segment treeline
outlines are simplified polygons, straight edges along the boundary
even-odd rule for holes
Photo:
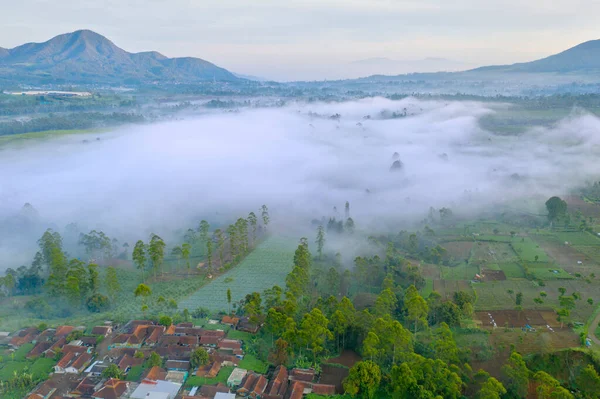
[[[146,121],[143,115],[131,113],[121,113],[115,112],[111,113],[89,112],[83,112],[64,115],[57,115],[51,114],[47,116],[20,121],[0,122],[0,136],[7,135],[54,130],[63,130],[84,129],[113,126],[131,123],[142,123]]]
[[[346,349],[353,350],[361,354],[364,359],[353,366],[344,382],[346,393],[353,397],[370,398],[379,397],[400,398],[518,398],[526,397],[532,388],[540,398],[574,398],[575,396],[556,379],[544,371],[529,369],[524,358],[513,350],[501,370],[501,376],[496,379],[483,370],[473,370],[469,362],[471,355],[469,349],[458,346],[451,327],[459,325],[461,317],[471,317],[476,298],[468,292],[456,292],[452,299],[444,299],[435,291],[424,299],[415,286],[393,276],[394,254],[379,261],[383,269],[390,271],[379,286],[380,292],[375,301],[363,309],[356,308],[353,302],[345,296],[320,294],[316,288],[313,266],[314,260],[308,249],[308,239],[302,239],[295,253],[293,270],[289,275],[284,289],[276,286],[261,294],[256,292],[246,296],[237,312],[249,316],[251,322],[264,325],[262,340],[270,342],[268,357],[272,363],[314,368],[319,373],[321,360]],[[595,397],[600,387],[600,377],[593,367],[585,367],[573,378],[580,397]]]

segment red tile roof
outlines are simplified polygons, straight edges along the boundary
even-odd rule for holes
[[[262,375],[260,375],[257,380],[255,385],[250,394],[251,397],[255,397],[261,395],[265,390],[268,383],[268,380]]]
[[[89,396],[94,393],[94,389],[96,385],[96,384],[95,380],[89,377],[87,377],[82,380],[79,383],[75,389],[72,393]]]
[[[291,377],[295,380],[310,382],[314,379],[315,372],[311,369],[302,369],[294,368],[291,373]]]
[[[229,392],[229,388],[225,385],[223,383],[219,383],[215,385],[203,385],[200,389],[200,395],[205,397],[214,398],[217,392],[227,393]]]
[[[258,375],[254,373],[248,373],[241,387],[237,390],[238,394],[243,394],[251,392],[254,387],[255,384],[258,379]]]
[[[71,367],[75,368],[77,370],[81,370],[91,361],[92,357],[92,355],[88,353],[84,353],[80,355],[79,355],[75,361],[71,364]]]
[[[305,385],[304,383],[299,381],[294,381],[290,387],[290,394],[288,399],[301,399],[303,396]]]
[[[76,356],[76,352],[68,352],[62,357],[56,365],[58,367],[63,369],[67,367]]]
[[[92,330],[91,334],[94,335],[100,335],[104,336],[108,335],[112,331],[112,327],[108,326],[95,326]]]
[[[35,345],[35,347],[27,354],[26,359],[31,359],[40,356],[53,345],[49,342],[40,342]]]
[[[241,342],[237,340],[226,339],[222,339],[218,344],[218,348],[221,349],[230,349],[232,350],[237,349],[241,349]]]
[[[155,381],[160,380],[164,380],[165,377],[166,379],[167,371],[163,369],[158,366],[153,366],[144,377],[144,379],[149,380]]]
[[[200,344],[203,345],[217,345],[221,339],[221,337],[213,336],[201,336],[200,339]]]
[[[76,327],[70,326],[60,326],[56,328],[55,337],[65,337],[69,335],[75,328]]]
[[[109,379],[104,383],[102,388],[92,395],[93,398],[110,399],[117,399],[123,395],[127,389],[129,384],[128,382],[115,379]]]
[[[334,395],[336,387],[334,385],[324,384],[312,384],[312,392],[321,395],[329,396],[330,395]]]

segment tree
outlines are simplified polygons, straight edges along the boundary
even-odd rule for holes
[[[507,393],[506,388],[498,380],[491,376],[482,386],[478,393],[477,392],[476,398],[481,399],[501,399],[503,395]]]
[[[208,240],[206,243],[207,251],[207,255],[208,269],[212,274],[212,252],[213,244],[212,240]]]
[[[559,287],[558,290],[560,292],[560,296],[564,296],[566,292],[566,288],[564,287]]]
[[[266,205],[262,205],[261,208],[261,215],[265,229],[266,229],[270,221],[268,209]]]
[[[203,366],[209,363],[209,355],[207,351],[202,347],[197,347],[191,354],[190,360],[190,364],[192,368],[196,368],[200,366]]]
[[[323,249],[325,242],[325,234],[324,229],[322,225],[319,225],[317,229],[317,234],[315,243],[317,244],[317,251],[319,259],[323,258],[322,257]]]
[[[592,364],[588,364],[585,368],[581,369],[580,373],[576,380],[578,386],[581,390],[584,398],[589,399],[596,399],[600,397],[600,377]]]
[[[325,348],[325,342],[329,339],[333,339],[333,335],[328,328],[329,322],[325,316],[318,308],[313,308],[310,313],[305,314],[301,323],[300,334],[303,340],[313,353],[313,358],[316,364],[317,355],[321,353]]]
[[[348,219],[350,216],[350,205],[348,201],[346,201],[345,206],[345,219]]]
[[[183,259],[184,259],[186,263],[187,274],[189,277],[190,269],[190,263],[191,245],[186,242],[181,245],[181,255]]]
[[[167,327],[171,326],[173,324],[173,320],[170,316],[164,315],[159,317],[159,325],[161,325]]]
[[[106,273],[106,282],[105,282],[108,295],[110,299],[114,302],[116,298],[116,296],[121,290],[120,284],[118,278],[116,270],[114,267],[108,267]]]
[[[345,231],[349,233],[349,234],[353,234],[355,230],[355,223],[353,219],[349,217],[346,220],[344,227]]]
[[[88,280],[89,290],[92,294],[96,292],[98,288],[99,284],[99,282],[98,265],[91,263],[89,264],[88,265]]]
[[[452,363],[458,363],[459,361],[458,355],[459,351],[453,336],[452,332],[446,323],[442,322],[434,334],[433,348],[435,352],[436,357],[449,364]]]
[[[558,381],[548,374],[542,371],[539,371],[534,374],[533,379],[539,384],[536,390],[538,399],[574,399],[574,397],[569,391],[562,387]]]
[[[98,313],[108,309],[109,305],[109,298],[106,296],[99,293],[95,293],[86,301],[86,306],[90,312]]]
[[[561,217],[565,215],[567,210],[567,203],[559,197],[555,196],[547,200],[545,204],[546,208],[548,212],[548,218],[550,222],[552,222]]]
[[[67,297],[69,301],[72,305],[76,305],[81,303],[80,280],[74,275],[70,275],[67,279],[65,287]]]
[[[348,377],[344,381],[343,385],[345,392],[354,397],[358,396],[362,398],[372,399],[374,396],[378,388],[381,381],[381,371],[378,365],[370,360],[357,362],[350,370]]]
[[[146,363],[147,363],[148,368],[154,367],[157,366],[161,366],[162,362],[162,357],[155,352],[152,352],[148,359]]]
[[[152,294],[152,291],[150,287],[142,283],[138,285],[134,291],[135,298],[136,297],[140,297],[140,295],[143,299],[143,300]]]
[[[102,377],[107,378],[123,379],[123,373],[116,364],[112,363],[102,372]]]
[[[368,332],[366,337],[363,341],[363,355],[373,361],[378,359],[380,354],[380,342],[379,337],[372,331]]]
[[[281,338],[280,338],[275,341],[275,346],[270,352],[268,360],[276,366],[283,365],[287,363],[289,355],[290,350],[288,342]]]
[[[199,232],[201,241],[205,243],[208,239],[208,234],[210,230],[210,226],[208,222],[205,220],[201,220],[198,230]]]
[[[217,229],[214,233],[217,240],[217,249],[219,256],[219,266],[223,268],[224,256],[224,235],[222,230],[221,229]]]
[[[407,290],[405,294],[404,301],[405,308],[408,314],[408,318],[413,321],[414,325],[414,331],[416,334],[418,324],[425,322],[425,318],[428,313],[428,308],[427,303],[424,299],[418,292],[418,291],[414,285],[411,285]]]
[[[247,219],[249,225],[250,225],[252,233],[251,235],[252,239],[253,246],[256,239],[256,233],[258,222],[256,214],[254,212],[250,212]]]
[[[231,290],[229,287],[227,290],[227,294],[228,310],[228,314],[231,314],[231,300],[232,302]]]
[[[132,254],[132,258],[136,266],[142,273],[142,281],[145,282],[144,273],[145,266],[147,261],[145,244],[140,240],[138,240],[135,245]]]
[[[174,246],[171,251],[171,255],[175,257],[177,260],[177,266],[180,267],[180,261],[183,256],[182,255],[182,247],[180,246]]]
[[[521,306],[522,304],[523,297],[523,293],[521,292],[516,293],[515,302],[517,306]]]
[[[387,288],[382,291],[377,298],[375,302],[374,310],[374,314],[379,317],[382,317],[386,315],[392,315],[396,309],[397,298],[390,288]]]
[[[166,245],[162,238],[155,234],[152,233],[150,243],[148,247],[148,252],[153,268],[155,278],[158,269],[161,269],[161,275],[163,274],[162,265],[164,258],[164,252]]]

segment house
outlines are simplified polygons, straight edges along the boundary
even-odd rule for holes
[[[143,379],[145,380],[152,381],[165,380],[167,373],[167,371],[163,369],[158,366],[154,366],[147,372]]]
[[[300,399],[302,398],[304,393],[305,385],[303,382],[299,381],[295,381],[291,384],[290,389],[290,393],[288,397],[288,399]]]
[[[91,395],[92,398],[103,399],[118,399],[125,396],[124,395],[127,391],[129,387],[129,382],[116,379],[108,379],[103,385],[100,389]]]
[[[255,399],[260,399],[265,391],[266,387],[267,387],[268,381],[264,375],[260,375],[253,388],[249,395],[250,398]]]
[[[104,325],[106,326],[96,326],[92,329],[91,334],[97,336],[101,336],[106,337],[113,333],[112,332],[112,326],[108,326]]]
[[[250,322],[250,319],[247,317],[243,317],[239,320],[238,325],[238,330],[248,332],[254,334],[256,334],[260,328],[260,325],[255,324]]]
[[[210,347],[217,347],[218,344],[222,338],[220,338],[222,337],[202,335],[204,336],[200,336],[200,345]]]
[[[168,371],[188,371],[190,367],[190,362],[188,361],[174,360],[170,360],[166,361],[165,366]]]
[[[33,342],[38,335],[38,329],[34,327],[30,327],[19,331],[16,335],[11,338],[9,345],[15,348],[22,346],[24,344]]]
[[[31,392],[27,399],[47,399],[51,397],[55,393],[57,389],[56,384],[53,380],[48,380],[37,386],[35,390]]]
[[[30,350],[26,356],[27,359],[34,359],[41,356],[45,352],[52,346],[52,342],[38,342],[31,351]]]
[[[241,385],[248,372],[244,369],[239,368],[235,368],[232,372],[227,381],[227,385],[231,388]]]
[[[315,373],[314,369],[303,369],[295,368],[291,370],[290,378],[291,380],[298,381],[310,382],[314,379]]]
[[[217,345],[218,349],[225,351],[237,352],[241,352],[242,344],[240,341],[236,340],[226,339],[222,339]]]
[[[327,384],[322,384],[314,383],[311,385],[312,393],[314,393],[319,395],[328,396],[335,395],[336,391],[336,389],[335,385]]]
[[[216,377],[221,368],[221,363],[219,362],[212,362],[214,363],[201,367],[200,366],[196,372],[196,376],[203,377],[213,378]]]
[[[147,338],[146,339],[144,344],[149,346],[153,346],[157,344],[165,332],[166,328],[164,326],[160,325],[158,326],[153,326],[149,327],[149,333]]]
[[[266,391],[270,399],[283,399],[287,391],[288,385],[288,371],[286,367],[279,365],[275,370],[271,381]]]
[[[136,358],[128,354],[125,354],[114,362],[123,373],[128,373],[132,367],[136,366],[141,365],[143,364],[144,360],[143,358]]]
[[[211,398],[215,398],[217,394],[222,393],[229,393],[229,388],[225,385],[221,383],[219,383],[215,385],[203,385],[200,389],[200,393],[201,397]]]
[[[56,328],[55,335],[54,333],[55,338],[60,338],[64,337],[66,338],[74,329],[75,331],[75,327],[71,326],[60,326]]]
[[[236,317],[232,317],[228,315],[227,315],[223,317],[221,321],[221,324],[228,325],[234,328],[237,327],[238,323],[239,323],[240,319]]]
[[[92,355],[86,352],[80,353],[72,351],[74,352],[67,352],[61,359],[54,367],[55,373],[65,373],[78,374],[82,372],[85,368],[92,360]]]
[[[56,353],[62,352],[63,348],[66,343],[66,338],[64,337],[62,338],[61,338],[52,345],[49,349],[44,352],[45,357],[49,358],[53,358],[58,354]]]
[[[145,399],[154,398],[175,399],[178,393],[181,388],[182,384],[162,380],[154,381],[143,380],[129,397],[133,399]]]
[[[259,375],[255,373],[248,373],[246,376],[245,380],[243,382],[242,386],[237,389],[237,395],[244,397],[247,397],[253,389],[257,381],[258,381]]]
[[[240,362],[240,358],[236,355],[224,352],[216,352],[212,354],[212,359],[213,357],[214,361],[219,361],[223,367],[224,366],[228,367],[231,366],[238,366]]]
[[[76,396],[83,396],[88,397],[92,395],[96,391],[96,387],[98,383],[97,379],[88,376],[83,379],[77,384],[76,388],[71,391],[69,395]]]
[[[104,361],[96,361],[89,367],[84,371],[89,374],[87,375],[90,377],[97,377],[101,376],[103,372],[109,365],[109,363]]]

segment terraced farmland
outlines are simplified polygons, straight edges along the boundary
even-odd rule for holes
[[[232,303],[239,301],[252,292],[261,292],[275,285],[283,286],[287,275],[293,268],[293,255],[297,244],[295,240],[284,237],[271,237],[262,243],[236,267],[220,276],[210,283],[201,288],[185,300],[180,303],[179,307],[192,310],[201,307],[214,311],[228,310],[227,295],[227,289],[231,289],[232,297]]]

